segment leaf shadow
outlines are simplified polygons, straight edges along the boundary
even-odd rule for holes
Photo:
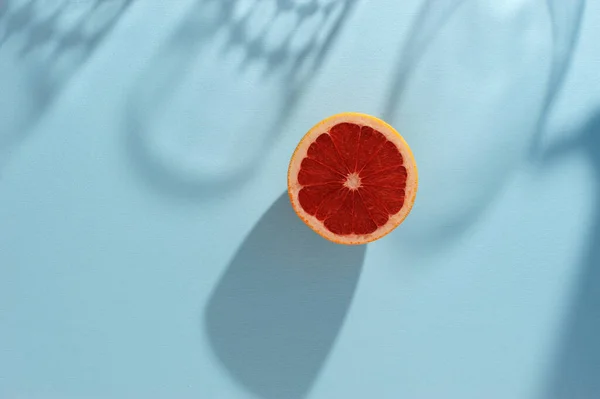
[[[85,63],[128,8],[133,0],[91,0],[84,2],[74,2],[67,0],[54,2],[39,0],[3,0],[0,5],[0,70],[8,81],[0,92],[0,155],[10,154],[19,144],[25,140],[32,129],[43,116],[49,107]],[[71,21],[72,25],[64,27],[65,19],[72,18],[73,12],[78,13],[75,21]]]
[[[191,199],[208,198],[239,188],[259,167],[266,154],[284,131],[285,124],[306,89],[321,67],[357,0],[313,0],[309,1],[289,0],[258,0],[245,2],[241,0],[198,0],[185,18],[148,64],[133,89],[125,117],[126,143],[134,168],[150,186],[167,194]],[[225,101],[216,100],[204,86],[200,85],[194,91],[198,95],[196,116],[183,115],[192,125],[179,121],[176,130],[153,132],[153,119],[164,113],[176,92],[191,74],[204,73],[192,64],[203,59],[206,48],[225,38],[219,50],[220,58],[206,62],[220,63],[231,54],[240,55],[236,79],[247,80],[246,73],[258,65],[264,65],[261,82],[280,82],[268,105],[256,105],[263,85],[258,87],[249,99],[245,94],[234,93]],[[237,156],[219,156],[211,154],[206,145],[194,148],[178,137],[183,133],[189,136],[208,135],[222,137],[232,147],[247,140],[251,145],[239,145]],[[203,115],[202,104],[216,103],[220,112],[228,111],[218,126],[206,121],[213,115]],[[253,20],[268,19],[263,30],[258,33],[252,32]],[[280,20],[289,17],[290,22],[287,30],[280,31],[274,28]],[[268,4],[274,5],[269,17],[265,11]],[[169,143],[170,148],[160,143],[154,135]],[[310,22],[317,19],[324,22],[313,26]],[[253,5],[241,12],[245,3]],[[231,128],[232,123],[239,123],[240,128]],[[219,160],[208,159],[207,152]],[[248,108],[256,109],[250,117]],[[231,105],[239,102],[243,103],[236,108]],[[211,65],[201,64],[209,70]]]
[[[600,112],[586,123],[574,138],[562,141],[552,147],[541,155],[541,165],[545,167],[560,161],[563,157],[577,152],[588,160],[593,169],[596,201],[592,225],[584,254],[582,258],[581,271],[575,286],[575,294],[565,320],[556,354],[541,399],[586,399],[598,397],[600,393],[600,305]]]
[[[396,66],[389,93],[384,104],[383,117],[392,123],[398,116],[398,111],[404,99],[406,90],[417,67],[435,41],[441,34],[444,27],[461,7],[469,5],[470,1],[460,0],[424,0],[409,31],[407,40],[403,43]],[[567,75],[580,34],[580,30],[585,7],[585,0],[566,2],[559,0],[545,0],[542,5],[547,6],[551,27],[551,61],[550,74],[540,106],[541,110],[533,130],[527,133],[526,143],[532,151],[529,155],[537,153],[546,122]],[[459,189],[472,193],[476,200],[469,204],[469,211],[458,210],[459,218],[450,217],[443,223],[438,223],[432,231],[427,230],[428,234],[415,234],[407,230],[404,234],[411,243],[411,247],[422,252],[429,252],[432,244],[439,248],[447,247],[453,245],[457,239],[464,236],[486,213],[495,200],[502,192],[508,180],[509,173],[489,173],[484,177],[492,183],[478,186],[475,179]],[[417,202],[414,212],[421,212]],[[461,60],[456,58],[455,63],[460,64]],[[442,95],[453,95],[450,93],[438,93]],[[506,148],[501,151],[513,150]]]

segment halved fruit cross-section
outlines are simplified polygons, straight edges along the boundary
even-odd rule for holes
[[[301,219],[318,234],[336,243],[354,245],[363,244],[381,238],[402,223],[410,211],[415,199],[418,183],[417,168],[411,150],[403,138],[390,125],[375,117],[357,113],[343,113],[325,119],[312,128],[303,138],[293,154],[288,171],[288,191],[293,208]]]

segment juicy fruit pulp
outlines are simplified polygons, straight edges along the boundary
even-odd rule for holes
[[[404,205],[407,173],[403,158],[398,148],[381,133],[371,127],[345,122],[334,125],[328,132],[320,134],[308,149],[306,157],[302,160],[297,177],[299,183],[302,187],[298,194],[299,204],[305,212],[317,218],[332,233],[339,235],[364,235],[372,233],[387,223],[391,216],[399,212]]]

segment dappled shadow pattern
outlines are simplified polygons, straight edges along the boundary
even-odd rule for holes
[[[262,397],[270,399],[292,399],[304,397],[310,389],[330,351],[342,326],[352,300],[361,271],[365,254],[365,246],[349,247],[331,243],[321,238],[301,222],[292,210],[288,197],[284,193],[258,222],[232,260],[211,296],[204,315],[205,328],[214,352],[233,377],[243,386]]]
[[[316,73],[333,43],[356,0],[199,0],[173,34],[169,37],[142,74],[132,93],[126,124],[128,130],[127,143],[136,167],[151,184],[170,193],[196,198],[213,195],[240,186],[258,166],[283,130],[284,124],[300,96]],[[228,148],[223,155],[211,149],[211,145]],[[231,64],[237,64],[237,71],[231,72]],[[162,123],[161,117],[173,122]],[[248,89],[249,82],[255,85]]]
[[[25,138],[27,132],[38,120],[48,106],[85,62],[133,0],[91,0],[83,1],[61,0],[50,1],[38,0],[0,0],[0,71],[4,80],[0,92],[0,151],[9,149]]]

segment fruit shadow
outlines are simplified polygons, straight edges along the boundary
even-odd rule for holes
[[[406,40],[403,44],[382,114],[391,124],[398,120],[398,111],[403,101],[406,90],[417,67],[445,26],[459,9],[469,1],[463,0],[424,0],[423,4],[415,17]],[[535,129],[524,139],[536,153],[548,115],[552,109],[557,94],[561,89],[570,66],[574,50],[580,35],[581,22],[585,6],[585,0],[577,0],[570,2],[559,0],[546,0],[550,18],[552,39],[551,68],[545,94]],[[434,245],[440,248],[452,245],[455,241],[469,231],[474,224],[483,217],[490,206],[502,191],[511,171],[502,171],[497,168],[487,175],[485,179],[493,179],[492,184],[478,186],[471,181],[463,187],[454,187],[460,191],[469,192],[478,199],[469,205],[469,212],[460,213],[460,217],[451,217],[443,223],[436,224],[434,229],[430,229],[424,238],[409,238],[413,233],[407,230],[405,236],[411,243],[411,248],[427,251]],[[421,179],[426,185],[428,176],[421,174]],[[420,212],[418,198],[414,212]],[[502,156],[497,153],[492,156]],[[460,64],[462,60],[455,60]]]
[[[295,214],[286,193],[279,197],[258,222],[235,255],[213,292],[204,313],[205,330],[213,351],[232,377],[248,390],[266,399],[292,399],[306,397],[334,344],[343,324],[354,294],[364,261],[366,246],[343,246],[326,241],[303,224]]]
[[[81,68],[129,6],[133,0],[92,0],[82,3],[65,0],[54,3],[41,0],[1,0],[0,5],[0,70],[7,81],[0,93],[0,158],[10,154],[17,146],[27,138],[28,134],[68,83]],[[78,17],[71,27],[66,30],[60,26],[79,5],[87,8]]]
[[[586,158],[593,169],[595,189],[595,206],[592,225],[584,254],[573,300],[565,320],[556,356],[553,362],[541,399],[585,399],[599,397],[600,393],[600,197],[600,112],[585,125],[574,139],[559,143],[542,155],[543,167],[559,162],[562,158],[575,152]]]
[[[358,0],[253,0],[198,0],[170,37],[164,43],[142,73],[130,96],[125,117],[126,146],[131,156],[133,168],[149,186],[167,194],[193,199],[212,198],[225,192],[237,189],[255,173],[267,153],[285,129],[285,124],[302,95],[319,70],[340,32],[344,22]],[[186,98],[184,108],[189,105],[196,109],[195,115],[183,114],[171,131],[158,133],[164,138],[172,137],[170,150],[164,143],[153,143],[154,119],[165,113],[177,91],[191,75],[201,74],[196,63],[205,59],[205,49],[219,45],[220,58],[201,64],[202,68],[211,69],[210,62],[222,62],[233,54],[239,57],[235,78],[245,81],[249,72],[259,65],[263,65],[262,78],[263,85],[250,95],[236,93],[219,107],[228,113],[221,123],[221,130],[202,120],[202,105],[216,101],[208,88],[200,85],[194,92],[195,98]],[[205,164],[220,172],[212,172],[194,162],[205,160],[210,152],[205,145],[193,150],[186,139],[203,135],[207,137],[221,137],[230,144],[251,141],[251,145],[244,145],[243,155],[227,157],[226,161],[212,159]],[[270,82],[280,82],[268,105],[262,107],[256,98],[261,98],[259,91]],[[256,110],[244,126],[229,136],[228,125],[247,116],[245,106]],[[255,21],[268,14],[264,9],[271,5],[274,10],[260,33],[250,32]],[[283,17],[290,19],[288,31],[281,32],[275,28]],[[311,26],[317,16],[328,22]],[[224,165],[223,169],[214,168],[214,164]],[[187,138],[179,139],[183,132]],[[212,82],[220,81],[215,77]]]

